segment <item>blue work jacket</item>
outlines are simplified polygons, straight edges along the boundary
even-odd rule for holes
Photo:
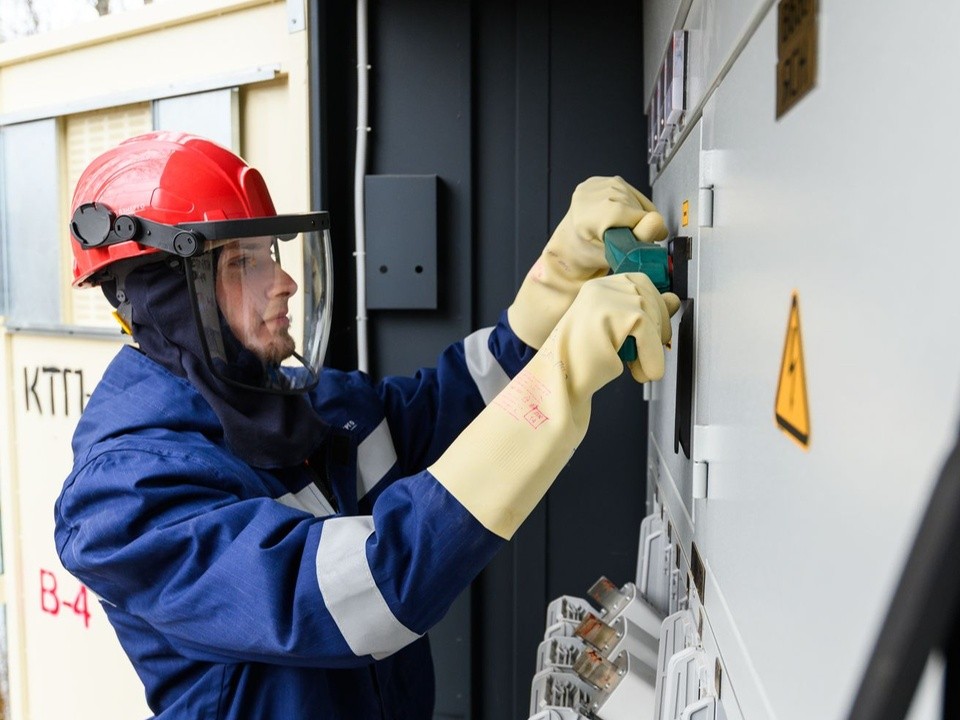
[[[327,498],[306,466],[266,472],[247,465],[225,447],[219,419],[194,387],[129,346],[122,349],[107,370],[84,411],[73,439],[74,467],[55,506],[56,548],[64,566],[96,594],[145,688],[147,703],[157,718],[190,720],[430,718],[433,710],[433,674],[426,634],[504,542],[487,530],[425,470],[533,354],[510,330],[504,317],[495,328],[480,331],[444,350],[435,369],[420,370],[413,378],[388,378],[376,384],[363,374],[324,370],[310,401],[328,425],[324,470],[334,497]]]

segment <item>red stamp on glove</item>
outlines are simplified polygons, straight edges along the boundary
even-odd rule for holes
[[[526,422],[532,429],[537,429],[550,419],[540,408],[540,404],[551,391],[535,377],[525,371],[520,372],[509,385],[494,399],[493,403],[507,413],[515,420],[519,422]]]
[[[524,416],[527,422],[535,429],[547,421],[548,418],[537,406],[533,406]]]

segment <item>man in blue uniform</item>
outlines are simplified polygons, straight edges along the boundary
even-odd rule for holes
[[[90,400],[73,437],[74,467],[56,504],[56,546],[64,566],[96,594],[145,687],[147,702],[157,718],[430,718],[433,704],[433,678],[426,633],[524,520],[568,460],[588,428],[591,396],[624,369],[616,351],[631,334],[637,340],[638,360],[628,365],[638,382],[661,377],[676,296],[661,293],[641,274],[609,276],[599,238],[607,227],[628,226],[644,242],[663,239],[666,229],[649,200],[618,178],[593,178],[577,188],[570,209],[499,323],[445,349],[434,368],[375,382],[365,375],[322,368],[329,318],[330,258],[325,213],[277,216],[262,176],[232,153],[200,137],[154,132],[128,141],[100,156],[84,171],[74,195],[72,225],[76,286],[101,286],[136,343],[119,351]]]

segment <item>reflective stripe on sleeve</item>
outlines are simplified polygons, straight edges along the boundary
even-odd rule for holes
[[[395,617],[376,585],[366,557],[366,541],[374,531],[373,518],[368,516],[331,518],[325,522],[321,534],[316,560],[318,584],[327,608],[351,650],[358,656],[371,655],[376,659],[386,657],[421,637],[408,629]]]
[[[360,500],[380,481],[397,461],[397,455],[386,419],[384,419],[371,434],[366,437],[358,446],[357,453],[357,496]]]
[[[489,339],[494,328],[484,328],[473,333],[464,339],[464,349],[467,368],[481,395],[485,404],[489,404],[511,380],[507,375],[489,350]]]
[[[316,486],[309,484],[297,493],[288,493],[274,500],[285,506],[305,511],[317,517],[325,517],[337,514],[327,500]]]

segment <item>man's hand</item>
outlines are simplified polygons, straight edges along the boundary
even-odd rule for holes
[[[619,177],[593,177],[578,185],[573,194],[568,212],[558,225],[539,258],[529,272],[508,312],[509,323],[519,338],[532,347],[539,348],[573,301],[585,281],[608,274],[609,270],[604,254],[603,233],[611,227],[629,227],[640,242],[657,242],[667,237],[667,231],[662,217],[648,198]]]
[[[661,379],[665,369],[664,346],[671,341],[672,331],[670,319],[680,306],[679,298],[673,293],[660,293],[644,273],[623,273],[590,280],[585,283],[576,299],[545,342],[538,355],[549,355],[563,364],[574,407],[586,405],[594,393],[623,372],[623,363],[617,352],[629,335],[636,339],[637,359],[627,364],[637,382]]]

